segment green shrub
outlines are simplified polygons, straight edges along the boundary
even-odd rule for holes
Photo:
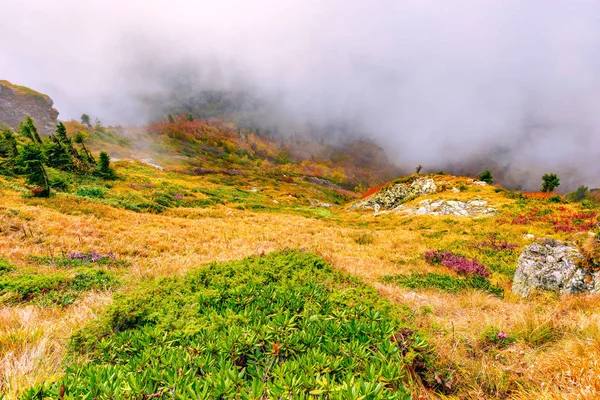
[[[70,181],[72,180],[71,176],[67,173],[56,170],[52,168],[48,168],[47,170],[49,182],[50,187],[56,190],[65,192],[69,191]]]
[[[9,262],[2,258],[0,258],[0,275],[16,270],[16,267],[9,263]]]
[[[63,274],[48,274],[42,275],[25,273],[23,274],[16,274],[4,275],[0,277],[0,295],[8,295],[9,302],[21,302],[30,300],[37,296],[48,292],[57,290],[66,283],[67,280]]]
[[[95,198],[102,199],[105,197],[105,193],[103,189],[96,187],[82,187],[78,189],[77,188],[76,194],[79,196],[89,198]]]
[[[114,170],[110,165],[110,156],[104,151],[100,153],[99,158],[98,166],[93,172],[94,175],[107,180],[113,180],[117,178],[117,176]]]
[[[34,301],[41,305],[57,305],[64,306],[70,304],[78,297],[80,292],[91,290],[105,290],[118,284],[118,280],[107,272],[102,270],[84,269],[77,271],[73,277],[63,273],[42,274],[26,273],[19,273],[0,276],[0,294],[4,302],[15,303]]]
[[[485,182],[491,185],[493,182],[493,178],[492,174],[490,170],[485,170],[478,176],[478,180],[481,181]]]
[[[454,277],[446,274],[428,273],[417,273],[408,275],[389,275],[382,278],[382,282],[391,283],[403,287],[414,289],[435,289],[446,292],[453,293],[464,292],[470,290],[480,290],[494,295],[499,297],[503,297],[503,289],[490,283],[489,280],[481,276],[471,275],[465,278]]]
[[[403,326],[392,305],[379,297],[374,289],[363,285],[350,276],[334,271],[328,264],[315,255],[295,251],[287,251],[228,263],[212,264],[181,277],[171,277],[147,284],[135,292],[117,297],[102,316],[73,336],[65,375],[57,381],[38,386],[25,394],[24,398],[58,398],[62,389],[66,398],[121,398],[135,394],[136,398],[252,398],[307,398],[320,395],[326,398],[410,399],[414,390],[412,374],[416,371],[425,382],[432,382],[434,356],[417,332]],[[90,362],[80,361],[83,353]],[[437,370],[436,376],[444,375],[444,371]]]
[[[590,193],[588,188],[584,186],[581,186],[575,191],[567,194],[566,197],[568,201],[575,202],[581,202],[586,199],[590,196]]]

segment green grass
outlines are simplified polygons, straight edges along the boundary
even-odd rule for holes
[[[108,268],[130,267],[131,263],[125,260],[116,259],[108,257],[104,257],[97,261],[91,261],[73,258],[63,257],[47,257],[31,256],[30,261],[40,266],[44,265],[51,266],[55,268],[66,268],[91,267],[95,267],[100,266]]]
[[[389,275],[382,278],[382,282],[391,283],[403,287],[414,289],[435,289],[450,293],[455,293],[464,292],[470,290],[480,290],[494,295],[499,297],[503,297],[503,289],[490,283],[488,279],[478,276],[471,276],[464,278],[454,277],[446,274],[428,273],[417,273],[408,275]]]
[[[114,302],[101,317],[74,335],[65,375],[59,381],[46,383],[27,392],[23,399],[57,398],[64,387],[65,398],[107,399],[111,398],[206,399],[310,398],[345,399],[410,399],[414,390],[410,371],[418,373],[429,383],[435,359],[433,353],[415,331],[406,328],[400,317],[408,318],[409,309],[400,308],[405,315],[398,315],[398,309],[379,297],[375,290],[340,272],[335,271],[317,255],[295,251],[285,251],[228,263],[210,264],[183,277],[170,277],[146,284],[134,292],[116,297]]]

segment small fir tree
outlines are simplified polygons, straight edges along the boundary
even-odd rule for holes
[[[68,137],[67,133],[66,128],[62,122],[59,122],[56,128],[56,136],[59,141],[67,150],[70,155],[75,158],[79,159],[80,155],[79,154],[73,145],[73,141]]]
[[[50,139],[50,142],[45,145],[43,149],[46,161],[49,166],[58,169],[68,171],[72,171],[74,166],[73,159],[69,153],[67,149],[59,140],[54,134]]]
[[[99,156],[99,161],[98,166],[94,172],[95,175],[103,178],[104,179],[116,179],[116,174],[114,170],[110,165],[110,158],[107,152],[101,152]]]
[[[96,161],[92,155],[87,149],[85,145],[85,141],[87,140],[87,135],[85,132],[79,131],[75,133],[73,140],[76,143],[81,145],[88,162],[91,164],[96,164]]]
[[[27,115],[24,123],[19,123],[20,132],[26,137],[30,139],[30,140],[39,144],[43,143],[32,118]]]
[[[16,160],[16,164],[21,168],[26,177],[29,184],[38,186],[40,189],[33,192],[36,197],[49,197],[50,193],[50,189],[48,176],[44,166],[45,160],[44,154],[39,146],[34,143],[26,143],[23,147],[19,155]]]
[[[482,181],[487,183],[488,184],[492,184],[493,182],[493,178],[492,174],[490,170],[486,170],[481,173],[480,173],[478,177],[479,181]]]
[[[11,159],[17,157],[19,153],[17,147],[17,142],[15,136],[12,131],[8,130],[4,130],[0,136],[0,157],[3,157]]]

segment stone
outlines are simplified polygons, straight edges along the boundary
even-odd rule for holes
[[[560,295],[581,293],[585,292],[596,293],[600,291],[600,272],[592,271],[580,266],[583,256],[576,247],[557,241],[548,240],[542,243],[533,243],[525,248],[519,258],[516,271],[513,280],[512,291],[522,297],[526,297],[535,290],[555,292]]]
[[[16,85],[4,80],[0,80],[0,125],[5,125],[16,131],[19,127],[19,123],[25,120],[25,116],[29,116],[33,119],[39,133],[46,136],[54,133],[57,123],[58,111],[53,106],[54,102],[49,96],[35,91],[26,87]]]
[[[308,182],[330,189],[338,190],[342,190],[344,189],[340,186],[326,179],[321,178],[312,176],[308,176],[304,178],[307,182]]]
[[[354,209],[373,210],[378,213],[381,210],[391,210],[396,208],[406,201],[422,196],[435,193],[439,190],[433,178],[418,177],[411,181],[396,183],[384,188],[372,196],[356,203],[350,209]]]
[[[401,206],[393,210],[397,212],[405,212],[420,215],[430,214],[431,215],[475,216],[486,216],[495,214],[496,210],[488,206],[488,202],[481,200],[476,200],[464,202],[453,200],[440,200],[432,203],[431,200],[423,200],[418,203],[418,207],[414,208],[409,208]]]

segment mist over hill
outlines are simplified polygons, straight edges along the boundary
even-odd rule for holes
[[[354,3],[313,1],[291,4],[269,1],[247,3],[239,1],[190,3],[182,0],[168,2],[80,2],[61,0],[49,4],[15,3],[5,6],[7,14],[24,16],[5,21],[5,30],[16,33],[0,38],[5,57],[0,67],[0,77],[31,86],[51,95],[64,118],[76,118],[83,112],[93,113],[109,123],[140,124],[163,118],[165,112],[178,109],[203,115],[227,112],[243,125],[275,130],[281,135],[317,135],[334,142],[341,137],[367,137],[383,146],[391,159],[407,171],[422,163],[426,170],[473,174],[492,167],[499,182],[515,187],[539,189],[541,173],[555,172],[561,176],[561,192],[583,185],[600,187],[597,158],[600,139],[600,115],[596,112],[600,81],[596,72],[600,61],[600,29],[594,18],[600,13],[600,4],[592,1],[555,2],[539,1],[443,1]]]

